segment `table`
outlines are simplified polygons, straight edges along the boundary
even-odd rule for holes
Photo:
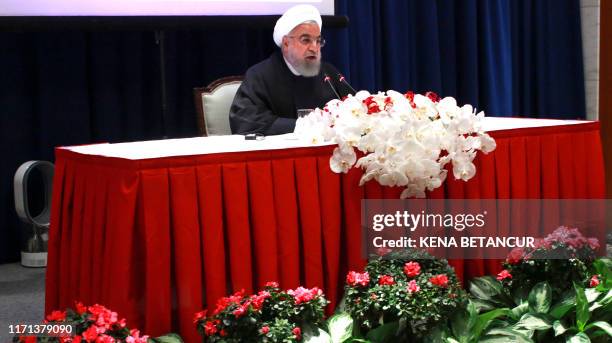
[[[104,304],[128,319],[129,324],[151,335],[177,331],[189,342],[200,341],[191,321],[193,314],[234,290],[256,291],[267,281],[276,280],[285,288],[319,286],[335,305],[342,294],[344,277],[348,270],[363,268],[364,263],[360,249],[360,202],[362,198],[397,198],[402,189],[384,188],[373,182],[358,187],[361,171],[352,169],[348,174],[337,175],[329,170],[329,159],[334,145],[309,146],[285,136],[268,137],[263,141],[244,141],[240,135],[57,148],[46,285],[46,312],[71,306],[75,300]],[[440,188],[428,195],[434,198],[605,198],[604,171],[598,122],[495,118],[486,118],[485,127],[497,141],[496,152],[476,157],[477,175],[467,183],[450,179]],[[457,260],[451,262],[462,279],[499,271],[499,261]]]

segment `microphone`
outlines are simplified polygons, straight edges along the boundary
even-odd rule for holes
[[[336,90],[333,85],[331,81],[331,78],[326,74],[324,74],[323,82],[327,83],[332,90],[336,97],[340,100],[341,98]]]
[[[356,90],[347,82],[345,78],[342,74],[338,74],[338,80],[349,88],[353,93],[353,96],[356,92]]]

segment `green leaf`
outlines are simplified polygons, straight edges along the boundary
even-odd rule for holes
[[[367,338],[373,342],[377,343],[392,342],[395,335],[399,326],[399,322],[396,321],[382,325],[375,329],[371,330],[366,334]]]
[[[553,329],[555,333],[555,336],[558,336],[562,334],[567,330],[559,320],[557,320],[553,322]]]
[[[530,330],[543,330],[548,329],[552,327],[552,325],[548,319],[542,314],[526,313],[521,318],[515,325],[517,327],[524,328]]]
[[[580,332],[584,331],[584,329],[590,317],[590,313],[588,308],[589,306],[584,290],[582,287],[575,283],[574,282],[574,286],[576,293],[576,320],[577,326]]]
[[[603,306],[600,303],[596,302],[594,302],[589,308],[589,312],[593,312],[597,309]]]
[[[315,327],[307,330],[304,330],[303,337],[303,341],[306,343],[329,343],[331,342],[331,338],[329,334],[325,331],[319,328]]]
[[[518,320],[520,318],[526,313],[528,312],[529,308],[527,301],[517,306],[512,309],[512,313],[511,315],[514,320]]]
[[[500,282],[491,276],[485,276],[473,279],[470,283],[469,290],[472,295],[479,299],[484,300],[492,300],[494,296],[498,295],[502,291],[502,286]]]
[[[449,338],[451,337],[447,338],[446,339],[446,343],[460,343],[460,342],[453,338]]]
[[[151,338],[148,340],[156,343],[183,343],[183,341],[181,337],[177,334],[173,333],[170,333],[159,337]]]
[[[597,321],[590,324],[585,327],[585,330],[589,330],[591,328],[596,327],[603,330],[606,333],[610,336],[612,336],[612,327],[609,323],[601,321]]]
[[[461,309],[454,312],[453,316],[451,317],[450,324],[451,329],[453,336],[461,342],[465,342],[469,339],[470,333],[476,321],[476,316],[471,316],[469,312],[465,310]],[[468,304],[468,305],[472,302],[469,302]]]
[[[602,305],[603,306],[605,306],[611,303],[612,303],[612,290],[609,290],[606,294],[602,299],[598,300],[598,303]]]
[[[530,290],[527,285],[528,284],[522,284],[524,285],[519,285],[514,291],[512,295],[514,303],[516,304],[520,304],[524,302],[527,302]]]
[[[510,309],[506,308],[500,308],[502,309],[497,309],[478,315],[476,322],[472,330],[472,338],[478,339],[483,331],[485,330],[494,319],[503,316],[509,316],[513,313]]]
[[[576,303],[576,297],[575,292],[569,292],[565,294],[562,300],[555,304],[549,312],[549,315],[556,319],[561,319],[571,308],[575,307]]]
[[[353,330],[353,320],[351,316],[347,313],[342,313],[332,316],[328,321],[328,325],[329,333],[331,338],[331,342],[336,343],[340,343],[345,341],[350,338]]]
[[[478,341],[480,343],[505,343],[518,342],[522,342],[512,337],[497,335],[493,335],[491,336],[486,336]]]
[[[488,342],[490,343],[505,342],[532,343],[533,340],[520,332],[510,328],[496,328],[488,331],[486,336],[477,342]]]
[[[529,309],[531,312],[542,313],[547,313],[550,309],[552,298],[552,290],[548,282],[540,282],[533,287],[528,297]]]
[[[585,295],[589,304],[595,301],[602,293],[603,292],[600,292],[594,288],[588,288],[586,289],[585,290]]]
[[[496,308],[496,305],[491,302],[491,301],[475,298],[474,299],[470,299],[470,300],[474,305],[476,311],[480,313],[481,312],[488,311]]]
[[[474,304],[470,301],[467,305],[467,309],[469,316],[471,323],[470,321],[470,326],[472,326],[474,324],[477,317],[478,313]]]
[[[590,343],[591,341],[587,335],[581,332],[576,335],[568,338],[566,339],[566,343]]]

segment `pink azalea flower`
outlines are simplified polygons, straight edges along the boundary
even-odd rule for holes
[[[407,291],[410,293],[414,293],[419,291],[420,289],[420,288],[416,282],[415,280],[410,280],[412,281],[408,282]]]
[[[351,271],[347,274],[346,281],[349,286],[366,286],[368,285],[370,280],[369,278],[369,274],[366,272],[362,273],[358,273],[354,271]]]
[[[508,278],[511,279],[512,277],[512,275],[508,272],[509,271],[504,269],[504,270],[497,274],[497,280],[501,281]]]

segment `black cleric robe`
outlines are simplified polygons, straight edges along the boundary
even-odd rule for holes
[[[322,62],[319,75],[312,77],[295,76],[286,64],[280,51],[277,51],[267,59],[253,66],[247,70],[244,80],[238,90],[231,106],[229,115],[232,134],[260,133],[266,135],[273,135],[293,132],[298,109],[308,109],[321,108],[329,101],[337,98],[329,83],[324,81],[324,75],[329,75],[331,83],[341,97],[348,94],[348,88],[338,81],[338,71],[331,64]]]

